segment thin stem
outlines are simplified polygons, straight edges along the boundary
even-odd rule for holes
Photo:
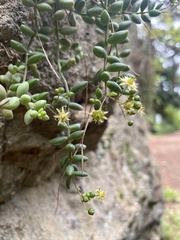
[[[97,6],[105,8],[103,7],[105,7],[103,2],[104,1],[100,0],[101,4],[100,4],[94,0],[91,1],[94,2]]]
[[[60,51],[59,44],[59,38],[58,27],[58,23],[59,22],[55,21],[55,28],[57,43],[57,53],[56,51],[57,58],[57,62],[59,73],[63,82],[66,92],[67,93],[69,93],[69,89],[68,84],[61,70],[60,60],[59,49]]]
[[[86,122],[83,135],[81,141],[82,145],[84,142],[84,140],[87,129],[89,124],[90,118],[90,114],[92,110],[93,105],[92,104],[89,110],[88,116]],[[82,163],[84,163],[82,159],[81,166],[83,172],[84,166],[84,164]],[[83,157],[84,152],[83,154],[83,146],[81,149],[81,154]]]
[[[63,74],[61,70],[60,60],[60,56],[59,51],[60,51],[59,44],[59,36],[58,27],[58,23],[59,22],[55,21],[55,30],[57,42],[57,53],[56,51],[57,59],[57,63],[58,69],[61,79],[63,82],[65,89],[67,95],[69,92],[69,87],[66,79]],[[70,131],[69,126],[70,122],[68,118],[67,123],[68,128],[67,131],[67,135],[69,138],[70,134]],[[67,98],[68,102],[70,102],[70,98],[69,97]],[[68,104],[67,106],[67,112],[69,109]]]
[[[104,6],[104,4],[102,0],[100,0],[102,7],[105,7],[106,8],[106,6]]]
[[[106,93],[104,98],[101,104],[101,108],[100,106],[101,109],[103,105],[107,98],[107,93]],[[107,87],[106,88],[107,90]]]
[[[60,81],[61,78],[60,77],[57,73],[50,61],[44,48],[40,39],[38,39],[41,47],[43,51],[43,52],[45,55],[45,57],[49,65],[56,76]]]
[[[74,177],[72,177],[72,179],[74,186],[76,190],[79,194],[81,197],[81,193],[79,188],[77,187]]]
[[[27,63],[28,61],[28,53],[27,51],[25,58],[25,69],[22,82],[25,82],[27,77],[28,67]],[[33,36],[32,35],[28,44],[27,50],[29,51],[30,48],[35,36],[35,33]],[[35,14],[36,16],[36,12],[35,10]]]
[[[107,10],[108,4],[108,0],[105,0],[105,7]]]
[[[60,180],[58,188],[57,199],[57,203],[55,213],[55,216],[57,212],[59,207],[59,197],[60,193],[61,185],[63,178],[65,175],[65,171],[64,171],[60,179]]]

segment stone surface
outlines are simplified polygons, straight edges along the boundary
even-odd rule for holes
[[[146,139],[146,134],[144,130],[144,121],[141,119],[136,119],[134,126],[129,128],[122,116],[118,108],[115,115],[110,117],[108,126],[96,150],[87,153],[90,159],[86,169],[89,173],[89,177],[77,183],[85,192],[94,190],[98,188],[103,188],[106,193],[106,197],[103,202],[93,201],[89,204],[82,205],[79,197],[74,188],[67,192],[63,182],[60,192],[59,208],[55,217],[57,198],[57,193],[60,180],[60,173],[53,174],[48,180],[35,187],[21,189],[10,201],[0,207],[0,239],[5,240],[11,239],[16,240],[24,239],[29,240],[33,239],[38,240],[77,240],[81,239],[96,240],[101,240],[105,239],[114,240],[160,240],[160,228],[159,230],[160,219],[163,209],[161,190],[157,170],[152,166]],[[88,216],[87,211],[88,207],[94,207],[96,212],[94,216]]]
[[[20,31],[19,26],[25,21],[27,13],[22,5],[19,0],[10,0],[8,1],[0,0],[0,72],[4,72],[10,61],[12,63],[17,56],[14,52],[10,50],[9,45],[9,41],[12,39],[16,40],[20,40],[22,37],[20,33]]]

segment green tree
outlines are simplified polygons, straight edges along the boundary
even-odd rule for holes
[[[161,21],[154,25],[152,31],[154,35],[158,38],[153,42],[156,50],[155,58],[153,64],[156,71],[156,93],[154,101],[154,109],[155,113],[161,114],[163,121],[173,126],[169,129],[174,130],[179,129],[178,125],[174,123],[177,121],[173,120],[173,115],[178,119],[178,113],[179,109],[180,105],[180,66],[179,68],[180,50],[179,46],[180,38],[178,29],[179,27],[179,23],[178,19],[179,15],[176,11],[171,14],[165,14],[160,17]],[[171,109],[174,109],[177,113],[170,116],[169,108],[171,104]]]

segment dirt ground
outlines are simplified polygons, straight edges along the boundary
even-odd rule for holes
[[[180,191],[180,131],[177,132],[161,136],[150,136],[149,139],[149,145],[153,160],[158,167],[161,175],[163,187],[168,187],[173,188],[179,191]]]

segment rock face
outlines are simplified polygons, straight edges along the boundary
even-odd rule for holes
[[[163,209],[162,197],[158,173],[152,164],[149,155],[144,127],[144,123],[142,119],[136,119],[135,124],[132,128],[127,127],[124,118],[116,108],[116,114],[110,117],[107,129],[104,134],[95,151],[88,152],[89,162],[86,168],[90,175],[87,179],[84,179],[77,184],[85,191],[91,191],[100,187],[104,189],[106,193],[106,197],[103,202],[94,201],[89,205],[82,205],[78,194],[73,190],[67,191],[62,184],[60,195],[59,207],[56,216],[54,214],[56,208],[57,198],[57,191],[60,180],[60,173],[52,174],[48,181],[44,181],[39,185],[35,187],[21,189],[10,201],[0,207],[0,239],[7,240],[11,239],[16,240],[24,239],[29,240],[33,239],[38,240],[62,239],[70,240],[89,239],[100,240],[104,239],[117,240],[160,240],[160,219]],[[96,212],[94,216],[87,215],[87,208],[93,206]]]
[[[86,239],[91,240],[160,240],[160,219],[163,209],[162,197],[159,177],[156,168],[152,165],[146,140],[146,131],[143,119],[137,117],[133,127],[128,127],[124,118],[121,114],[119,109],[114,109],[114,113],[109,119],[108,123],[101,125],[90,124],[87,133],[86,143],[92,151],[86,152],[90,159],[86,167],[89,177],[77,183],[85,192],[92,191],[98,188],[103,188],[107,194],[104,202],[92,201],[91,205],[82,204],[78,195],[74,189],[67,191],[62,183],[59,196],[60,198],[58,210],[54,215],[57,203],[57,194],[61,176],[59,172],[54,173],[59,163],[59,159],[63,154],[61,150],[49,145],[48,140],[56,136],[58,130],[52,118],[48,123],[40,123],[34,120],[32,125],[26,126],[23,122],[23,109],[17,109],[14,120],[5,123],[0,121],[0,152],[1,156],[0,167],[0,239],[5,240],[72,240]],[[11,32],[10,38],[20,39],[19,27],[25,19],[24,9],[19,1],[0,1],[0,14],[1,18],[0,27],[0,32],[4,33],[4,29],[15,29]],[[91,63],[87,66],[87,73],[78,74],[82,64],[71,73],[71,82],[83,79],[91,80],[97,63],[90,54]],[[82,26],[80,34],[83,38],[85,53],[89,47],[86,43],[95,40],[93,30],[89,27]],[[42,90],[51,90],[52,84],[55,84],[48,66],[44,65],[42,77],[49,80],[40,86]],[[0,33],[0,53],[11,53],[8,47],[9,34],[7,34],[7,43]],[[87,214],[87,207],[95,207],[96,214],[92,217]],[[4,71],[6,59],[0,67],[0,74]],[[74,119],[83,121],[82,115],[74,115]],[[76,101],[84,102],[84,96],[80,95]],[[108,110],[112,114],[112,108],[109,103]]]

